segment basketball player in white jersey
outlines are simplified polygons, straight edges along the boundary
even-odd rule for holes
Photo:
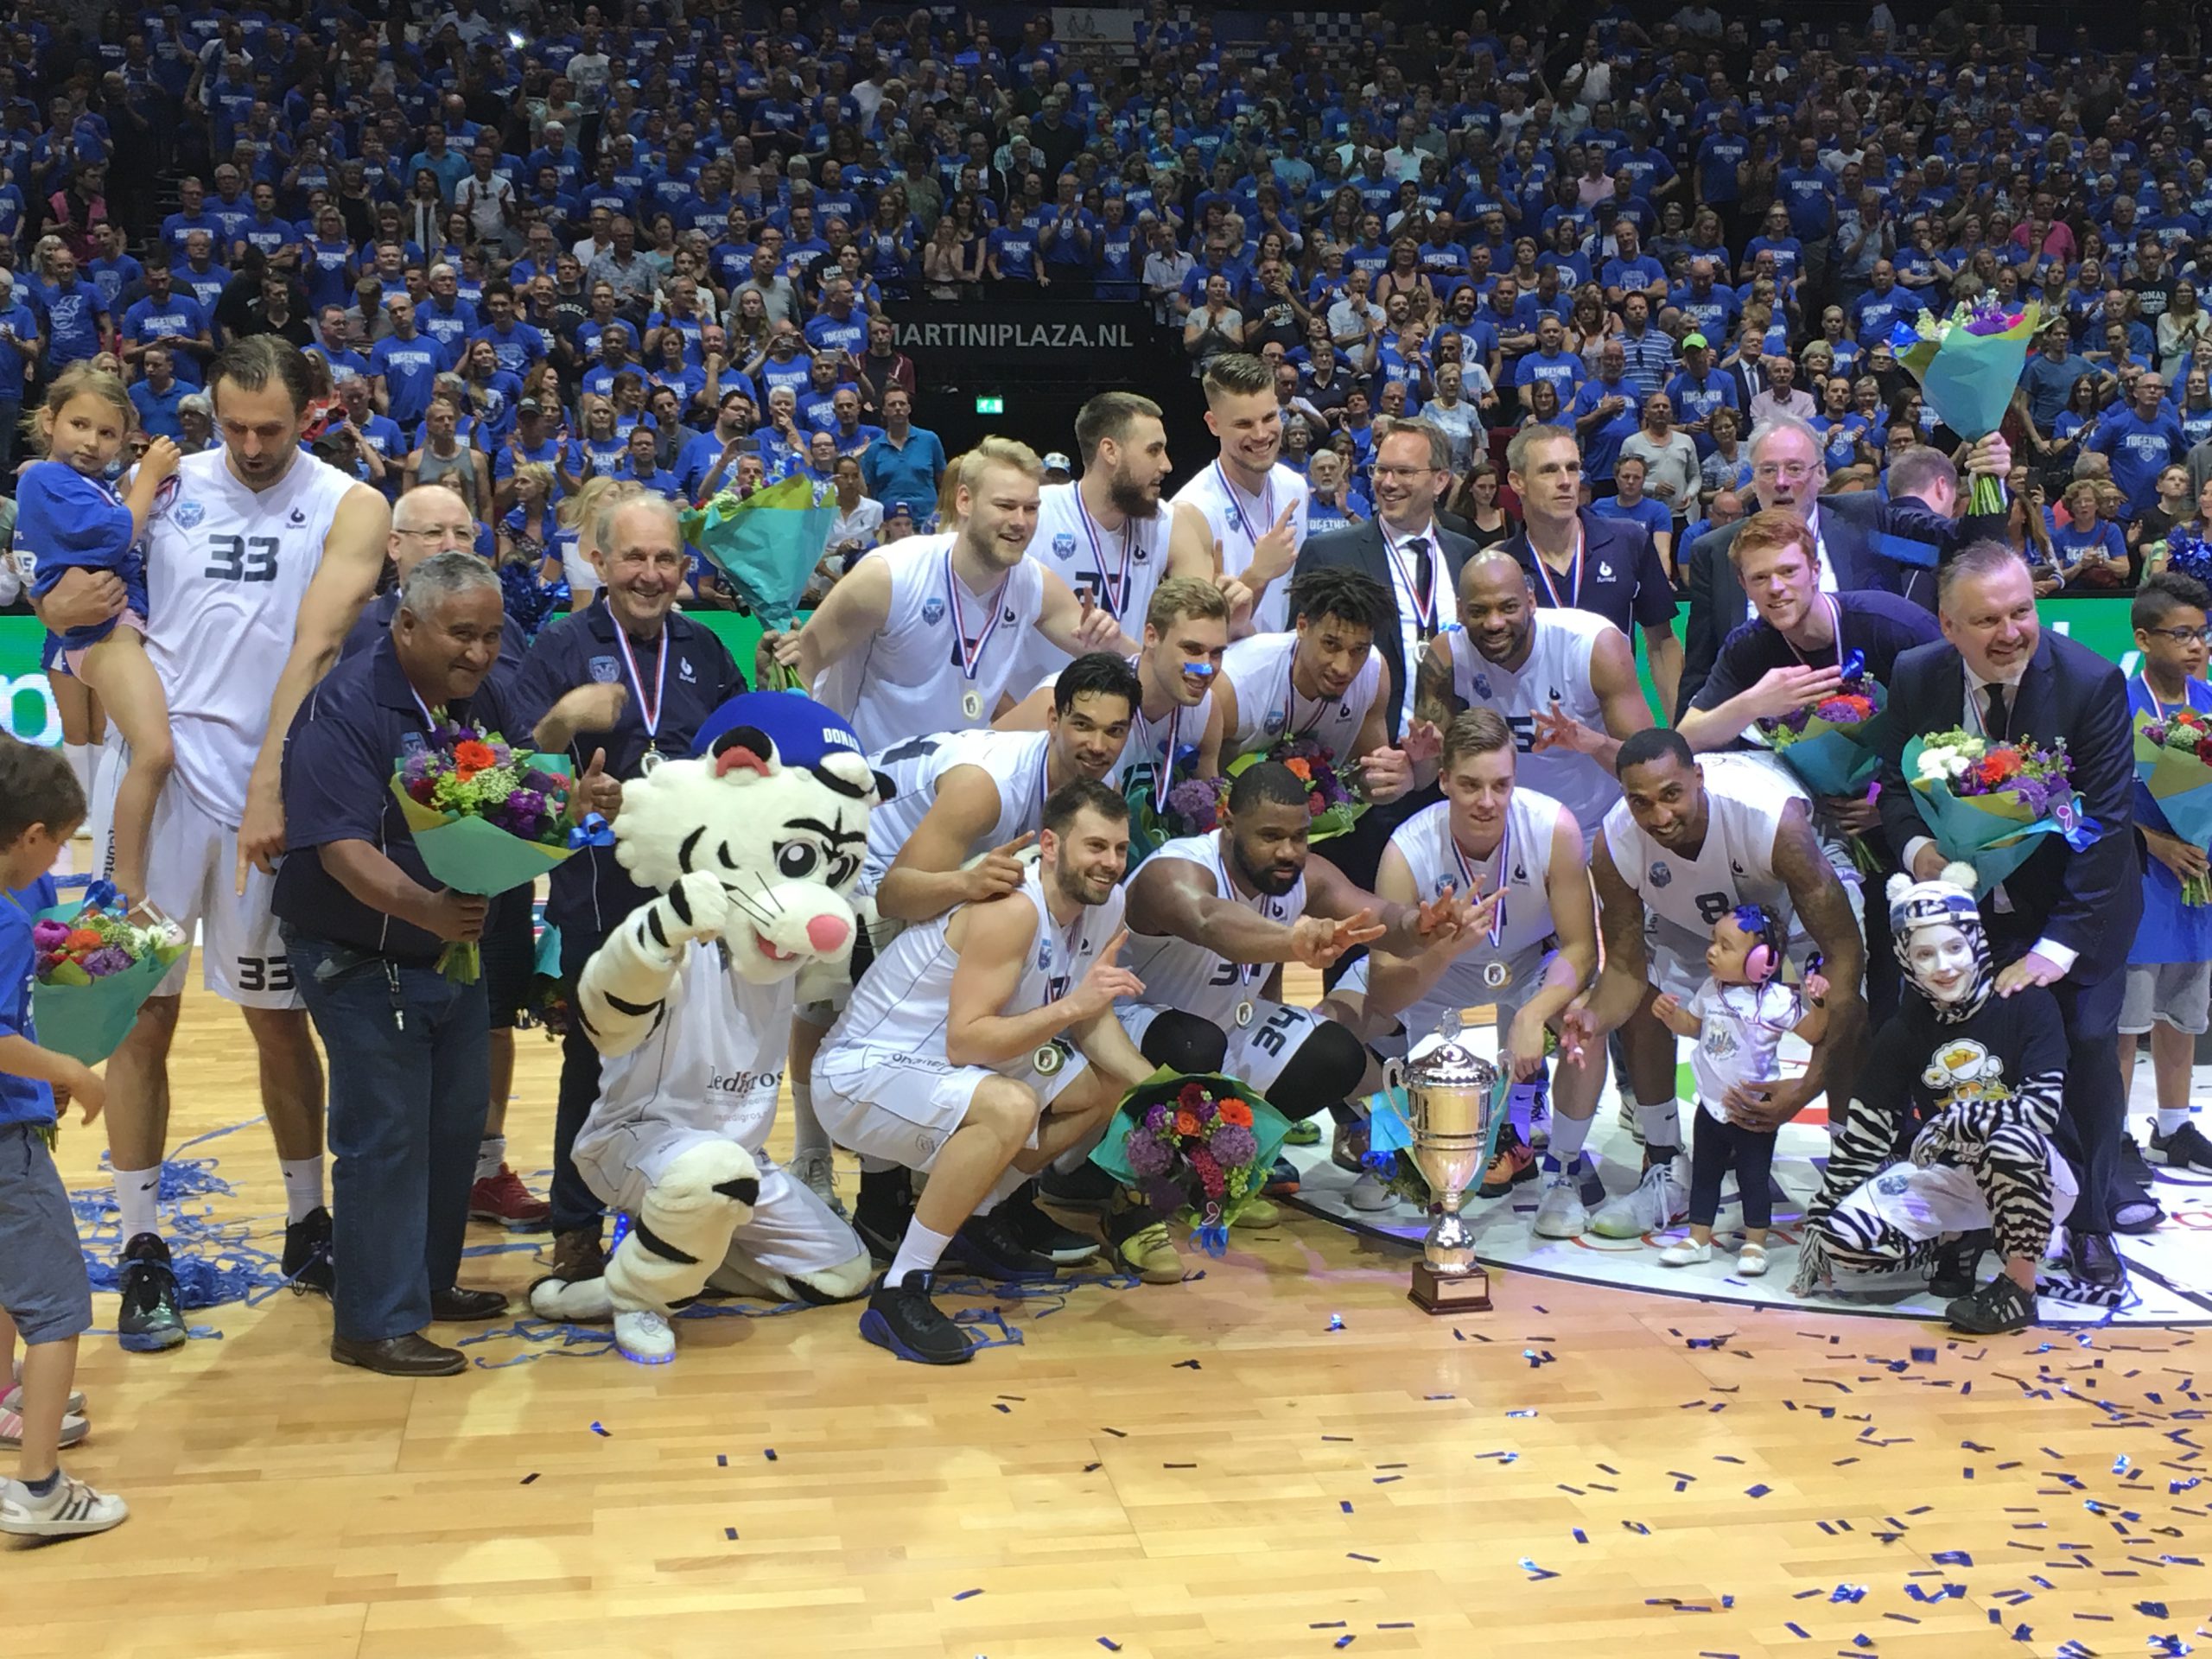
[[[1391,614],[1389,593],[1370,575],[1346,565],[1313,567],[1294,578],[1289,594],[1294,622],[1292,632],[1256,634],[1234,641],[1225,654],[1215,698],[1223,711],[1224,758],[1265,753],[1287,739],[1311,739],[1339,764],[1361,760],[1367,800],[1378,804],[1395,800],[1414,786],[1414,768],[1389,743],[1389,720],[1394,688],[1382,654],[1372,643],[1376,628],[1387,623]]]
[[[1654,724],[1637,676],[1632,646],[1625,635],[1594,613],[1538,607],[1522,567],[1510,554],[1493,547],[1469,560],[1459,581],[1460,629],[1439,633],[1427,645],[1417,677],[1417,707],[1421,717],[1443,727],[1461,709],[1484,706],[1502,715],[1515,735],[1520,783],[1560,801],[1573,813],[1587,844],[1622,791],[1611,767],[1622,741]]]
[[[776,664],[796,671],[802,686],[849,721],[871,754],[914,735],[987,726],[1008,701],[1030,689],[1013,683],[1025,637],[1033,628],[1071,656],[1098,648],[1135,652],[1110,613],[1079,600],[1065,582],[1027,555],[1037,522],[1041,462],[1025,444],[987,436],[962,459],[954,499],[961,526],[950,534],[894,542],[861,558],[796,633],[766,632],[756,661],[764,683]]]
[[[301,1286],[328,1293],[330,1219],[323,1204],[323,1078],[309,1028],[270,907],[274,858],[283,846],[279,769],[284,737],[302,698],[329,668],[383,570],[391,510],[379,493],[301,450],[309,393],[303,357],[279,338],[261,335],[232,345],[212,364],[207,378],[222,448],[186,458],[158,499],[148,527],[149,650],[169,704],[176,766],[156,808],[149,843],[149,899],[188,931],[202,928],[201,967],[205,986],[240,1007],[257,1051],[263,1103],[278,1149],[289,1210],[283,1268]],[[109,1065],[108,1135],[124,1247],[118,1338],[134,1351],[172,1348],[187,1339],[156,1208],[169,1115],[166,1063],[188,969],[181,959],[160,984]],[[115,614],[122,595],[112,577],[72,571],[48,597],[45,620],[57,630]]]
[[[1160,585],[1149,599],[1141,648],[1130,663],[1140,683],[1141,699],[1119,761],[1106,780],[1130,798],[1134,810],[1141,801],[1151,811],[1133,826],[1133,857],[1142,858],[1162,835],[1144,826],[1159,823],[1173,785],[1189,779],[1212,779],[1221,775],[1223,721],[1214,693],[1229,639],[1229,601],[1211,580],[1179,575]],[[1043,729],[1053,715],[1058,683],[1050,680],[1001,717],[996,725],[1005,732]]]
[[[1326,1006],[1316,1011],[1272,1000],[1276,969],[1286,962],[1322,969],[1353,945],[1366,944],[1413,957],[1456,935],[1467,918],[1465,904],[1452,893],[1404,904],[1384,900],[1352,885],[1328,860],[1308,853],[1310,819],[1304,785],[1285,765],[1262,760],[1233,780],[1215,833],[1168,841],[1130,879],[1128,904],[1132,969],[1147,983],[1143,999],[1122,1006],[1122,1022],[1151,1063],[1188,1071],[1225,1071],[1250,1084],[1294,1122],[1313,1117],[1370,1088],[1371,1057],[1357,1035]]]
[[[814,1090],[823,1122],[842,1145],[930,1176],[860,1325],[864,1337],[904,1358],[941,1365],[972,1357],[966,1337],[931,1300],[934,1269],[945,1253],[987,1276],[1010,1281],[1050,1277],[1054,1264],[1024,1248],[1007,1225],[1003,1202],[1037,1171],[1101,1133],[1123,1092],[1151,1071],[1115,1020],[1116,999],[1141,993],[1141,982],[1116,959],[1127,940],[1119,880],[1127,863],[1126,804],[1102,784],[1082,779],[1056,791],[1046,804],[1039,861],[1017,893],[1001,900],[962,906],[938,921],[903,932],[864,977],[814,1065]]]
[[[1218,457],[1185,485],[1172,499],[1177,507],[1193,506],[1204,517],[1219,553],[1216,568],[1239,580],[1252,596],[1249,630],[1241,624],[1238,632],[1281,632],[1290,626],[1286,582],[1306,537],[1307,485],[1295,471],[1281,462],[1281,416],[1272,371],[1262,359],[1242,353],[1216,357],[1203,376],[1209,429],[1221,442]]]
[[[1789,957],[1802,970],[1816,950],[1829,983],[1830,1022],[1802,1077],[1732,1089],[1723,1103],[1732,1121],[1771,1132],[1825,1090],[1847,1099],[1855,1046],[1864,1038],[1864,948],[1849,897],[1812,826],[1808,796],[1760,757],[1694,754],[1678,731],[1651,728],[1622,744],[1617,764],[1624,798],[1608,813],[1595,842],[1591,866],[1599,906],[1605,962],[1593,988],[1561,1018],[1561,1052],[1579,1065],[1594,1060],[1599,1039],[1618,1027],[1624,1034],[1645,1152],[1643,1176],[1635,1191],[1604,1205],[1591,1224],[1602,1236],[1636,1237],[1670,1224],[1686,1212],[1687,1195],[1675,1166],[1682,1144],[1675,1098],[1674,1038],[1649,1011],[1658,994],[1689,997],[1702,982],[1712,920],[1741,905],[1763,904],[1783,920]]]
[[[1580,828],[1567,806],[1518,782],[1515,737],[1503,715],[1483,707],[1458,714],[1445,732],[1440,784],[1444,799],[1416,813],[1395,830],[1379,863],[1376,895],[1406,905],[1457,891],[1476,904],[1471,924],[1451,944],[1409,960],[1373,954],[1339,984],[1339,994],[1364,980],[1368,1022],[1395,1014],[1411,1043],[1436,1030],[1447,1014],[1488,1003],[1495,1009],[1500,1063],[1520,1085],[1543,1076],[1547,1034],[1598,970],[1597,925]],[[1581,1155],[1605,1074],[1602,1064],[1559,1069],[1545,1192],[1535,1218],[1540,1235],[1574,1237],[1583,1230],[1581,1186],[1592,1175]],[[1483,1192],[1496,1198],[1535,1172],[1524,1116],[1507,1127],[1518,1147],[1500,1146]],[[1389,1192],[1379,1182],[1364,1182],[1372,1208]],[[1511,1097],[1517,1115],[1526,1113],[1529,1091],[1517,1088]]]
[[[1171,464],[1160,407],[1135,393],[1107,391],[1088,400],[1076,417],[1075,435],[1083,466],[1079,480],[1043,486],[1031,556],[1096,606],[1109,612],[1128,633],[1135,634],[1159,584],[1173,575],[1223,583],[1234,606],[1249,601],[1240,582],[1217,574],[1211,528],[1194,507],[1178,507],[1162,499]],[[1016,696],[1066,664],[1070,653],[1033,632],[1013,684]]]

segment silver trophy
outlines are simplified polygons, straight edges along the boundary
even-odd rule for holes
[[[1477,1261],[1474,1239],[1460,1212],[1465,1192],[1482,1174],[1497,1081],[1497,1069],[1459,1040],[1460,1018],[1456,1012],[1446,1015],[1437,1033],[1443,1040],[1422,1050],[1407,1064],[1406,1081],[1412,1158],[1431,1188],[1434,1217],[1424,1241],[1423,1259],[1414,1266],[1409,1299],[1429,1314],[1488,1310],[1491,1306],[1487,1273]]]

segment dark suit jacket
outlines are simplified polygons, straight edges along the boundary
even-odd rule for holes
[[[1970,540],[2004,534],[2004,520],[1998,516],[1969,517],[1954,523],[1938,518],[1916,499],[1885,501],[1872,491],[1823,496],[1819,502],[1822,543],[1840,589],[1883,591],[1910,598],[1932,612],[1936,607],[1934,569],[1901,563],[1879,550],[1882,538],[1888,537],[1929,544],[1938,561]],[[1685,631],[1684,664],[1677,720],[1703,684],[1724,640],[1746,617],[1745,594],[1729,553],[1742,521],[1707,533],[1690,549],[1685,575],[1690,607]]]
[[[1390,558],[1376,520],[1370,519],[1308,539],[1300,551],[1294,575],[1319,566],[1345,566],[1363,571],[1379,582],[1394,600],[1393,620],[1386,629],[1378,629],[1374,642],[1382,653],[1400,695],[1392,701],[1389,714],[1389,730],[1394,741],[1399,734],[1402,693],[1419,665],[1405,662],[1401,620],[1395,612],[1395,588]],[[1471,540],[1445,529],[1436,524],[1437,551],[1445,562],[1440,573],[1449,590],[1444,602],[1454,610],[1439,621],[1453,620],[1456,615],[1456,588],[1460,572],[1477,550]]]
[[[2004,885],[2013,911],[2000,915],[1986,900],[1982,913],[1999,963],[2017,957],[2044,936],[2080,953],[2071,979],[2091,985],[2123,969],[2138,928],[2143,901],[2139,846],[2133,826],[2134,766],[2126,680],[2117,665],[2080,644],[2045,630],[2015,696],[2011,734],[2049,747],[2063,737],[2072,764],[2072,783],[2102,833],[2090,848],[2075,854],[2059,836],[2040,836],[2037,849]],[[1907,740],[1964,725],[1965,670],[1957,649],[1940,641],[1900,654],[1891,672],[1879,804],[1886,833],[1900,853],[1910,839],[1928,833],[1901,767]]]

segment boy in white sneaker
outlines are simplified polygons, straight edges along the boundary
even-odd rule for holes
[[[78,1103],[87,1123],[99,1115],[105,1099],[102,1080],[80,1062],[38,1046],[30,1012],[35,957],[31,934],[34,912],[52,899],[51,868],[86,812],[84,795],[64,755],[0,738],[0,1349],[12,1358],[18,1331],[27,1345],[19,1384],[9,1391],[0,1424],[20,1450],[16,1478],[0,1478],[0,1533],[54,1538],[108,1530],[127,1517],[125,1503],[67,1476],[59,1468],[58,1450],[83,1438],[86,1429],[73,1386],[79,1336],[92,1325],[90,1287],[68,1199],[52,1155],[58,1093]]]
[[[1706,959],[1709,976],[1688,1003],[1663,993],[1656,1001],[1653,1012],[1675,1033],[1697,1040],[1691,1062],[1700,1104],[1694,1122],[1688,1236],[1662,1251],[1661,1264],[1678,1268],[1709,1261],[1723,1179],[1732,1169],[1737,1178],[1745,1232],[1735,1271],[1743,1277],[1760,1276],[1767,1270],[1766,1235],[1771,1222],[1770,1173],[1777,1135],[1737,1123],[1726,1116],[1726,1095],[1735,1084],[1770,1082],[1779,1076],[1778,1045],[1793,1030],[1810,1043],[1820,1039],[1827,1017],[1821,1004],[1825,988],[1816,972],[1807,979],[1807,1001],[1779,978],[1784,939],[1778,918],[1766,906],[1743,904],[1717,918]]]

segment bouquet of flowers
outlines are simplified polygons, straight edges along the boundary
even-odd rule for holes
[[[721,574],[766,628],[788,630],[808,582],[823,556],[838,512],[831,491],[796,473],[773,484],[743,493],[728,489],[680,518],[683,536]],[[779,670],[777,689],[800,689],[788,670]]]
[[[1956,728],[1907,742],[1902,760],[1919,814],[1946,858],[1968,863],[1977,873],[1976,897],[1985,895],[2026,861],[2041,836],[2058,834],[2078,851],[2094,842],[2101,827],[2086,815],[2069,780],[2069,763],[2063,741],[2049,750],[2030,742],[1997,743]]]
[[[1219,810],[1224,793],[1221,780],[1191,779],[1173,785],[1168,793],[1164,817],[1182,836],[1212,833],[1219,826]]]
[[[1355,769],[1339,766],[1332,752],[1310,736],[1294,735],[1283,737],[1265,752],[1239,757],[1226,768],[1230,779],[1263,760],[1284,764],[1306,785],[1308,811],[1313,820],[1309,838],[1314,843],[1346,833],[1367,810],[1368,803],[1361,798],[1359,776]],[[1228,779],[1224,779],[1221,785],[1225,794]]]
[[[491,897],[532,881],[588,844],[612,844],[612,832],[595,814],[576,830],[565,826],[573,786],[566,758],[517,751],[498,734],[446,721],[400,759],[391,785],[427,871],[435,880],[457,891]],[[481,961],[476,945],[454,944],[441,954],[439,967],[460,983],[474,982]]]
[[[1920,384],[1925,401],[1941,422],[1971,441],[1997,431],[2007,410],[2033,338],[2042,322],[2041,307],[2031,302],[2017,313],[2005,313],[1992,295],[1939,318],[1923,309],[1915,323],[1896,323],[1891,340],[1899,362]],[[1978,475],[1974,480],[1967,511],[1977,514],[2005,512],[2007,500],[2002,480]]]
[[[1196,779],[1197,745],[1180,744],[1170,761],[1171,775],[1182,780],[1173,784],[1162,798],[1154,769],[1149,763],[1134,766],[1125,777],[1122,788],[1130,810],[1131,835],[1128,864],[1132,869],[1170,838],[1208,832],[1217,824],[1217,813],[1210,807],[1201,817],[1186,811],[1201,793],[1215,798],[1222,786],[1219,779]]]
[[[1262,1189],[1290,1124],[1255,1093],[1232,1079],[1215,1074],[1181,1075],[1163,1068],[1128,1093],[1090,1161],[1126,1185],[1138,1187],[1154,1208],[1169,1212],[1188,1202],[1202,1217],[1194,1236],[1203,1250],[1217,1257],[1225,1252],[1229,1226]]]
[[[2212,718],[2185,706],[2158,717],[2147,711],[2138,717],[2133,729],[2137,779],[2151,794],[2169,832],[2198,848],[2212,846]],[[2194,876],[2182,883],[2183,903],[2194,906],[2212,902],[2212,882]]]
[[[35,961],[32,1013],[41,1044],[91,1065],[110,1057],[133,1026],[142,1006],[170,968],[190,947],[181,930],[164,918],[142,927],[128,921],[113,887],[96,882],[82,901],[40,912],[32,930]]]
[[[1886,703],[1885,690],[1866,672],[1862,652],[1848,652],[1840,665],[1841,685],[1834,696],[1778,718],[1761,718],[1757,724],[1770,751],[1780,756],[1815,794],[1827,796],[1858,795],[1879,769],[1879,720]]]

